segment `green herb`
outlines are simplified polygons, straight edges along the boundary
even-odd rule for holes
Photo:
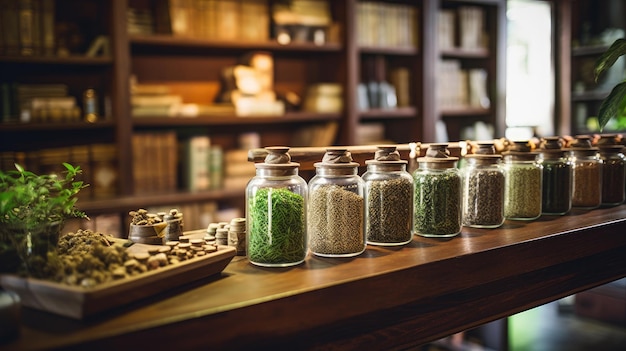
[[[505,203],[504,207],[505,213],[505,217],[511,219],[523,219],[528,220],[537,218],[541,215],[542,179],[542,170],[532,165],[527,166],[515,166],[507,168],[505,180]]]
[[[78,192],[86,186],[83,182],[74,180],[82,171],[80,167],[76,167],[64,162],[65,176],[58,176],[54,174],[39,175],[25,170],[22,166],[15,164],[16,170],[0,171],[0,260],[1,266],[0,271],[16,271],[15,264],[5,264],[5,260],[15,262],[16,253],[26,268],[25,273],[32,276],[39,276],[47,261],[47,254],[55,251],[59,234],[66,219],[73,218],[87,218],[86,214],[75,207]]]
[[[426,236],[450,236],[458,234],[461,229],[461,208],[460,204],[461,198],[461,181],[458,174],[450,172],[437,173],[415,172],[414,177],[415,190],[414,197],[414,229],[415,233]]]
[[[277,265],[301,262],[306,256],[306,238],[304,198],[300,195],[292,192],[285,188],[260,188],[250,200],[249,209],[250,231],[248,241],[248,257],[251,262],[262,265]]]

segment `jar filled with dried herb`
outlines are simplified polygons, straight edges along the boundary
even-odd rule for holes
[[[367,243],[374,245],[389,246],[405,245],[412,240],[413,192],[413,179],[406,169],[408,161],[402,160],[395,146],[378,146],[374,159],[366,161],[367,170],[362,176],[365,183],[365,227]]]
[[[298,175],[299,164],[291,161],[287,147],[267,147],[268,154],[263,163],[255,163],[256,175],[251,179],[246,188],[246,235],[247,255],[250,262],[255,265],[269,267],[283,267],[296,265],[303,262],[307,253],[306,211],[307,207],[308,187],[305,180]]]
[[[572,204],[571,198],[572,190],[572,162],[567,156],[567,150],[563,149],[564,142],[562,138],[555,136],[542,138],[540,146],[540,161],[543,167],[542,182],[542,213],[550,215],[562,215],[567,213],[571,210]]]
[[[461,169],[463,180],[462,212],[463,225],[468,227],[489,228],[495,228],[501,226],[505,220],[504,213],[504,189],[505,177],[504,170],[500,167],[501,159],[501,155],[496,154],[493,143],[478,143],[478,149],[472,154],[464,156],[466,161]]]
[[[414,206],[413,229],[415,234],[428,237],[452,237],[460,233],[461,229],[461,179],[460,172],[456,167],[458,157],[451,157],[447,148],[447,144],[430,144],[425,156],[418,158],[419,168],[413,172],[414,184]]]
[[[624,147],[618,142],[618,136],[615,134],[602,134],[597,143],[597,147],[599,148],[600,156],[603,162],[602,183],[602,206],[615,206],[621,204],[625,201],[625,168],[626,163],[623,151]]]
[[[533,151],[529,141],[515,141],[509,146],[509,150],[503,153],[503,168],[505,172],[505,195],[504,214],[506,219],[521,220],[533,220],[539,217],[542,211],[542,165],[538,161],[538,153]]]
[[[570,150],[570,159],[572,163],[573,170],[572,183],[572,207],[587,209],[591,209],[599,207],[602,201],[602,169],[603,161],[599,158],[598,148],[593,146],[591,137],[587,135],[578,135],[572,144]]]
[[[321,162],[314,163],[316,174],[309,182],[309,201],[308,220],[309,246],[312,253],[318,256],[329,257],[352,257],[360,254],[366,249],[366,240],[364,226],[364,181],[358,174],[358,163],[354,162],[349,151],[344,148],[328,148]]]

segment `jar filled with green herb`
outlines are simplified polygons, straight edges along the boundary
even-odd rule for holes
[[[365,227],[367,243],[374,245],[389,246],[405,245],[412,240],[413,192],[413,179],[406,169],[408,161],[402,160],[395,146],[378,146],[374,159],[366,161],[367,170],[362,177],[365,183]]]
[[[591,137],[587,135],[578,135],[572,144],[570,150],[570,159],[572,163],[573,170],[572,183],[572,207],[587,209],[591,209],[599,207],[602,201],[602,168],[603,162],[600,158],[598,148],[593,146]]]
[[[542,213],[550,215],[562,215],[567,213],[571,210],[572,204],[571,198],[572,190],[572,161],[567,157],[568,151],[563,149],[563,139],[557,136],[542,138],[539,151],[540,155],[540,161],[543,167],[542,176]]]
[[[267,147],[268,154],[263,163],[255,163],[256,175],[251,179],[246,188],[246,235],[247,255],[250,262],[255,265],[269,267],[283,267],[296,265],[304,262],[307,252],[307,230],[306,219],[308,187],[305,180],[298,175],[299,164],[291,161],[287,147]]]
[[[515,141],[509,146],[509,150],[503,153],[503,168],[505,172],[505,195],[504,214],[506,219],[521,220],[533,220],[539,217],[542,212],[542,172],[543,166],[538,161],[538,153],[533,151],[529,141]]]
[[[419,168],[413,172],[414,184],[414,206],[413,229],[415,234],[428,237],[453,237],[461,232],[461,179],[460,172],[456,167],[458,157],[451,157],[447,148],[447,144],[430,144],[425,156],[418,158]]]
[[[358,174],[358,163],[354,162],[349,151],[344,148],[328,148],[321,162],[314,163],[316,174],[309,182],[309,201],[308,220],[309,246],[312,253],[318,256],[329,257],[352,257],[360,254],[366,249],[366,240],[364,226],[364,181]]]
[[[600,156],[603,162],[602,183],[602,206],[613,206],[621,204],[625,201],[625,172],[626,163],[623,151],[624,147],[618,142],[618,138],[616,134],[602,134],[597,143],[597,147],[599,148]]]
[[[486,142],[484,143],[478,143],[478,148],[474,154],[467,155],[464,157],[466,161],[461,169],[463,180],[462,212],[463,225],[468,227],[489,228],[495,228],[501,226],[505,220],[504,213],[504,189],[505,177],[504,170],[500,167],[501,159],[501,155],[496,154],[494,144]]]

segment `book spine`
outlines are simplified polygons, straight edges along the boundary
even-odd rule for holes
[[[15,56],[20,54],[20,44],[18,8],[18,3],[15,1],[1,1],[0,6],[2,6],[2,33],[4,45],[4,51],[7,56]]]
[[[19,34],[20,54],[23,56],[32,56],[34,53],[34,21],[35,17],[34,12],[34,0],[20,0],[19,3],[18,15],[19,29]]]

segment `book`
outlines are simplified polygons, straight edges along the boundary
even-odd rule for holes
[[[18,2],[16,1],[0,1],[0,6],[2,6],[2,26],[0,33],[3,36],[4,54],[8,56],[16,56],[20,54],[20,28]]]
[[[438,13],[437,40],[440,50],[451,49],[455,47],[455,11],[450,9],[441,9]]]
[[[183,187],[187,190],[191,191],[208,190],[210,187],[211,178],[209,173],[210,171],[210,156],[211,142],[209,137],[205,135],[194,136],[183,142],[181,153],[182,175]]]
[[[34,38],[36,30],[35,25],[35,9],[34,0],[18,0],[18,12],[19,34],[20,55],[25,56],[31,56],[35,54],[34,43]]]
[[[93,198],[108,198],[118,194],[118,186],[119,178],[117,162],[117,150],[115,144],[92,144],[89,149],[89,153],[91,162],[91,177],[89,177],[91,184],[91,190]]]
[[[40,18],[41,24],[40,28],[41,34],[41,51],[42,55],[47,56],[51,56],[55,54],[55,4],[54,0],[41,0],[41,13]]]

